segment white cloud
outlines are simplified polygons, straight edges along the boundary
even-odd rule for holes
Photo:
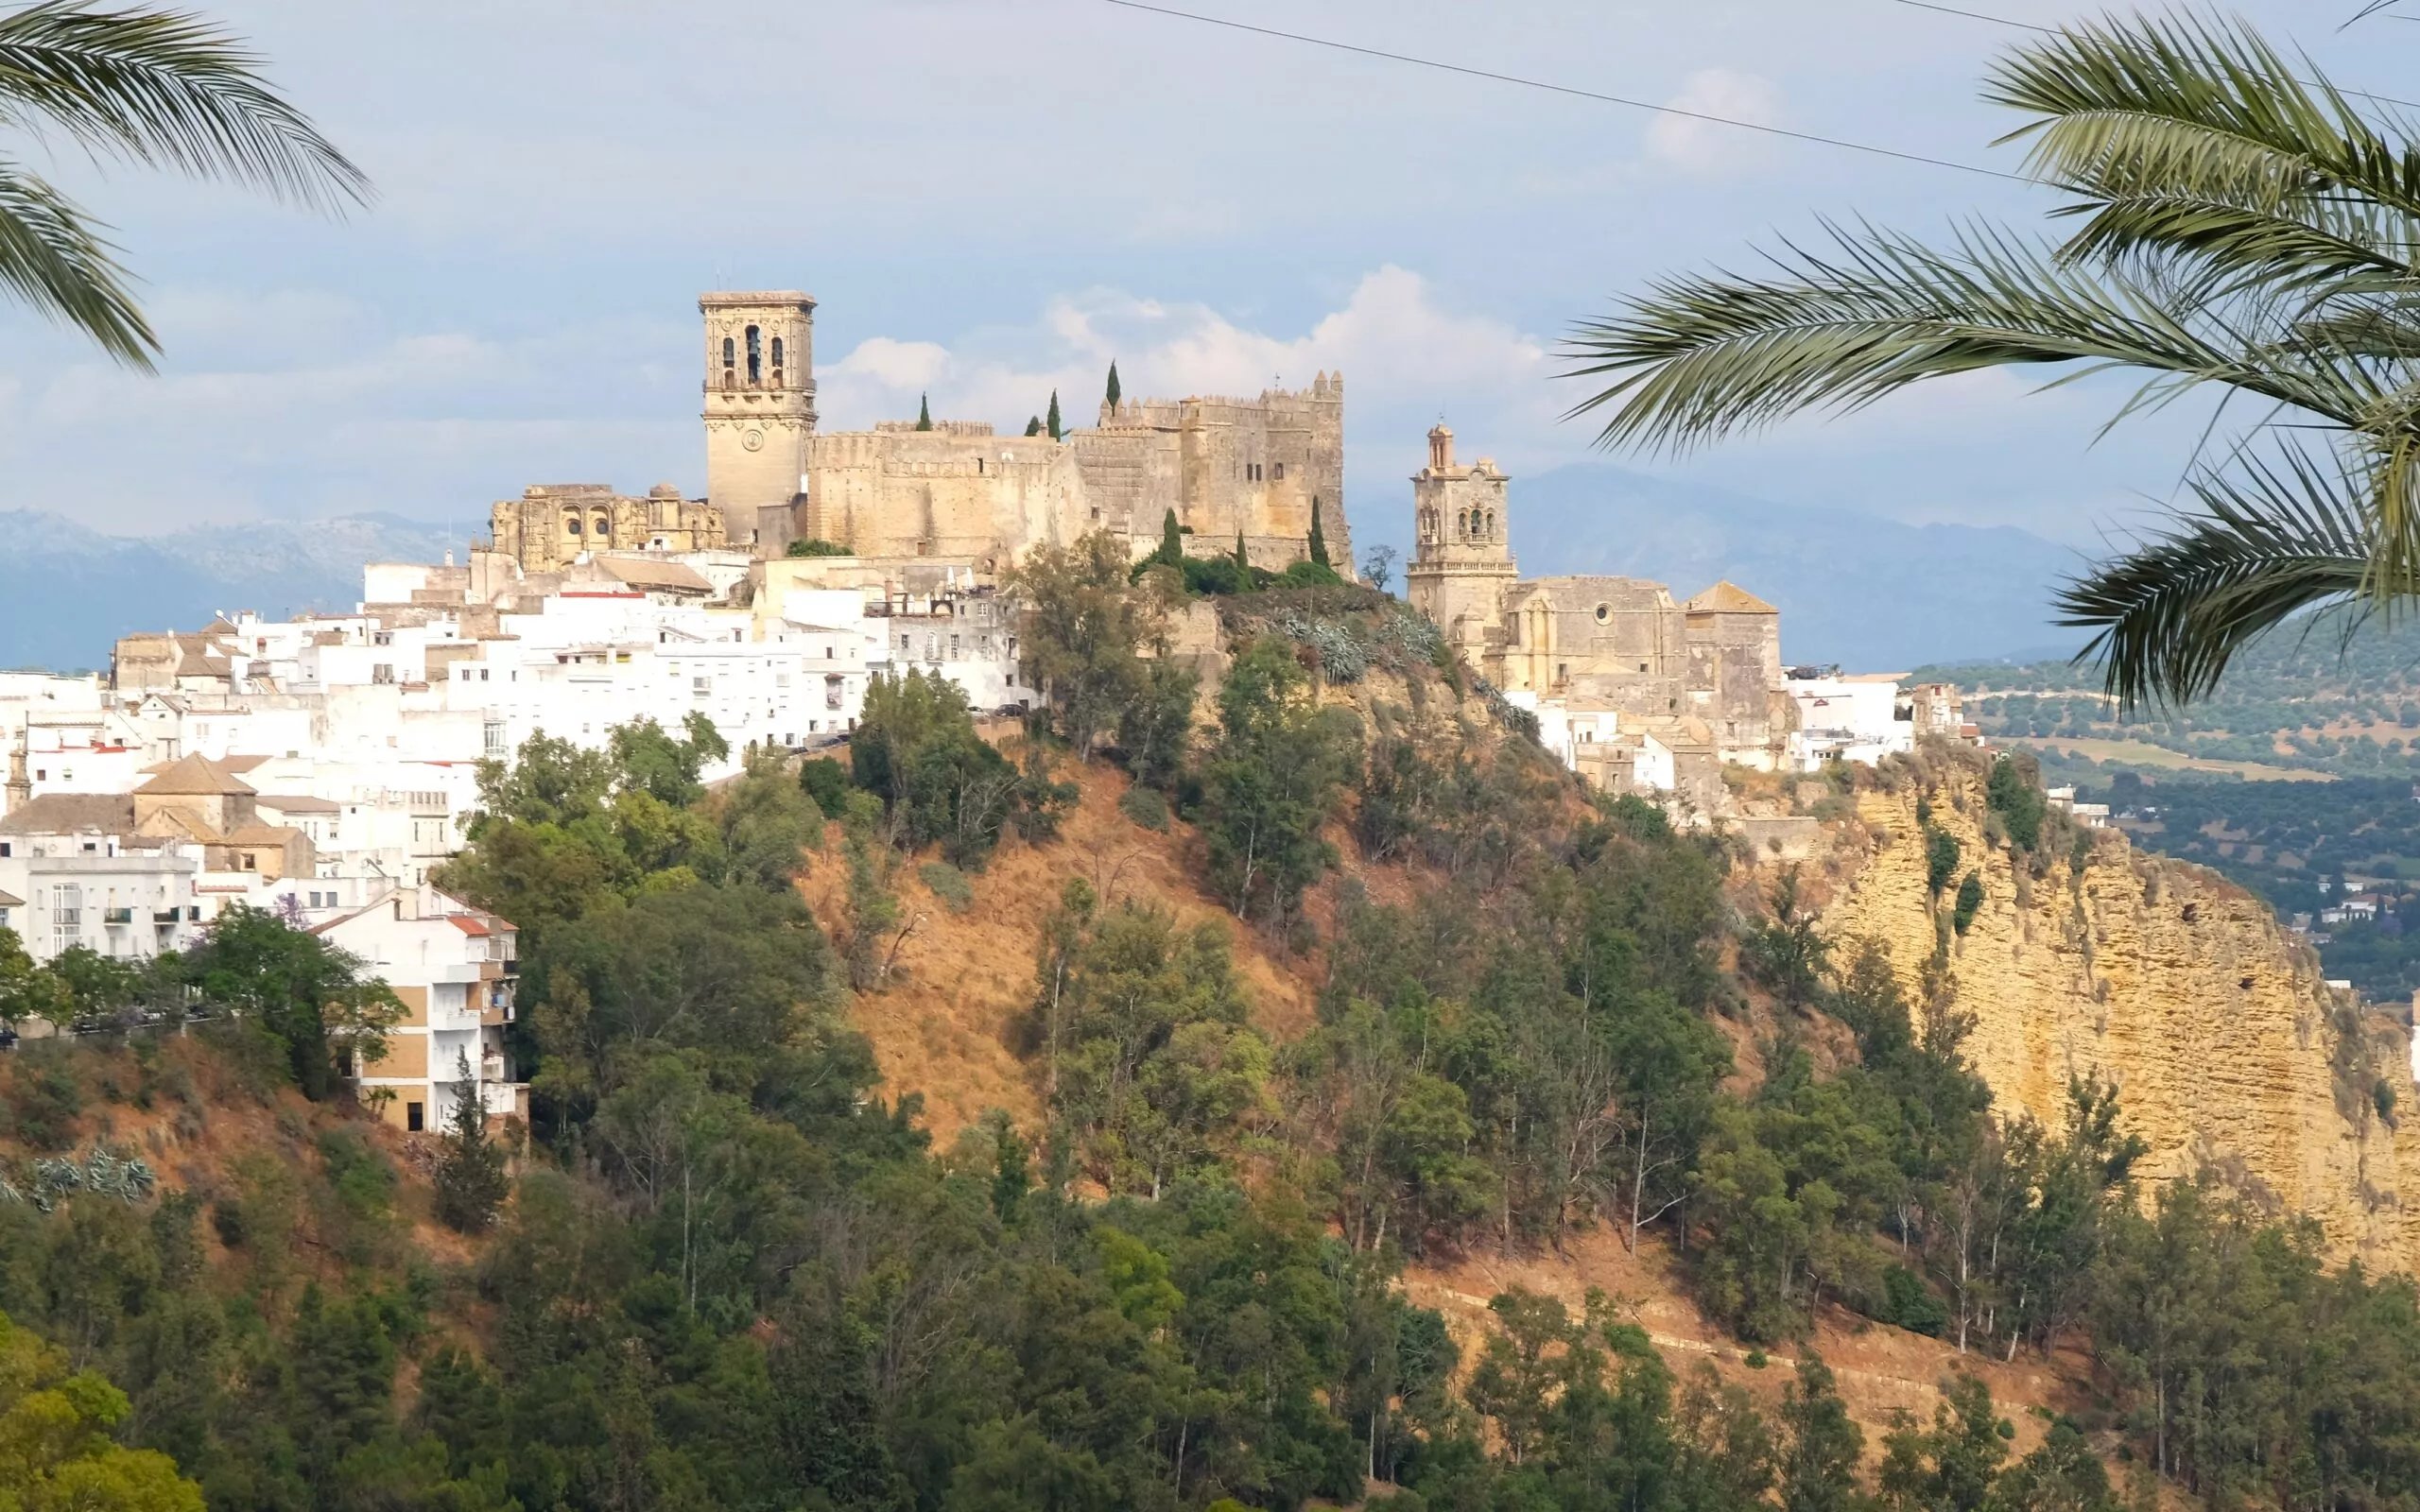
[[[1722,119],[1766,126],[1780,125],[1782,115],[1780,90],[1770,80],[1754,74],[1717,67],[1690,73],[1679,93],[1663,103],[1673,109],[1721,120],[1658,114],[1647,129],[1646,143],[1649,157],[1663,165],[1700,175],[1732,171],[1764,162],[1771,142],[1764,134],[1721,123]]]

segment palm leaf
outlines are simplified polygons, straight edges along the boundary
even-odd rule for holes
[[[158,343],[127,287],[125,272],[84,212],[39,177],[14,163],[0,159],[0,284],[28,304],[84,332],[112,356],[139,369],[149,370]]]
[[[2363,469],[2326,466],[2298,449],[2288,449],[2278,461],[2242,465],[2231,476],[2201,475],[2192,485],[2200,508],[2139,547],[2066,582],[2055,595],[2062,626],[2097,630],[2077,660],[2100,662],[2108,690],[2127,711],[2148,703],[2180,704],[2208,694],[2241,649],[2319,606],[2360,600],[2374,580],[2363,501],[2373,483]]]
[[[333,213],[368,200],[369,180],[300,112],[271,90],[260,73],[260,60],[227,35],[188,13],[95,9],[66,0],[47,0],[0,18],[0,119],[27,131],[60,129],[93,151],[205,178],[222,178],[259,187],[285,200]]]
[[[1979,228],[1941,253],[1894,233],[1833,229],[1834,247],[1821,254],[1791,248],[1764,280],[1717,276],[1668,280],[1612,318],[1578,324],[1563,347],[1569,377],[1614,379],[1570,410],[1572,417],[1612,407],[1598,441],[1678,449],[1713,436],[1765,427],[1804,409],[1855,410],[1920,380],[1993,367],[2082,364],[2081,372],[2115,367],[2141,370],[2167,384],[2137,398],[2137,404],[2211,383],[2243,390],[2348,426],[2391,389],[2359,368],[2318,359],[2295,332],[2303,305],[2183,308],[2164,291],[2117,273],[2082,270],[2003,232]]]

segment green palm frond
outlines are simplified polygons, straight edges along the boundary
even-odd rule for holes
[[[2347,97],[2322,79],[2308,84],[2258,34],[2244,26],[2135,18],[2077,26],[2014,49],[1987,77],[1984,98],[2037,117],[1998,140],[2030,144],[2025,172],[2083,195],[2114,198],[2152,190],[2187,193],[2247,207],[2273,209],[2325,191],[2347,190],[2404,215],[2420,215],[2420,155],[2387,139]]]
[[[2148,703],[2181,703],[2204,696],[2215,687],[2234,656],[2251,643],[2322,606],[2361,599],[2372,570],[2362,500],[2372,483],[2360,471],[2329,468],[2296,448],[2273,464],[2246,465],[2228,477],[2203,476],[2192,485],[2201,507],[2135,549],[2066,583],[2055,596],[2062,626],[2097,630],[2082,656],[2102,663],[2108,689],[2128,710]]]
[[[303,114],[267,85],[259,60],[225,33],[190,14],[169,11],[95,9],[70,0],[47,0],[0,18],[0,118],[24,130],[60,129],[95,152],[202,177],[240,181],[313,209],[335,213],[368,201],[370,181]]]
[[[1612,407],[1598,440],[1677,450],[1716,436],[1768,426],[1803,410],[1854,411],[1917,381],[1986,368],[2083,364],[2059,381],[2109,368],[2135,369],[2163,383],[2158,398],[2210,383],[2242,390],[2350,426],[2385,390],[2363,370],[2308,358],[2286,312],[2177,308],[2175,301],[2119,273],[2082,270],[2000,232],[1975,231],[1944,253],[1894,233],[1833,229],[1833,249],[1820,254],[1792,247],[1765,280],[1720,276],[1664,281],[1615,317],[1579,323],[1564,346],[1567,376],[1614,379],[1570,410],[1572,417]]]
[[[125,271],[81,210],[39,177],[17,164],[0,159],[0,284],[32,306],[50,312],[84,332],[112,356],[140,369],[148,369],[158,343],[127,287]]]
[[[96,9],[72,0],[46,0],[0,15],[0,126],[37,139],[61,135],[95,156],[246,184],[288,202],[334,215],[368,201],[370,181],[305,116],[268,87],[256,58],[227,34],[192,15],[173,11]],[[128,276],[97,220],[21,164],[0,161],[0,284],[42,313],[83,332],[111,355],[138,369],[150,370],[159,344],[130,292]]]

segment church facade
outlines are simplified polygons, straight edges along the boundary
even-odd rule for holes
[[[1509,541],[1510,481],[1489,457],[1459,464],[1452,432],[1442,424],[1429,432],[1427,465],[1413,477],[1414,555],[1406,571],[1408,597],[1481,673],[1518,703],[1613,712],[1624,729],[1652,730],[1729,762],[1772,765],[1790,727],[1779,645],[1778,610],[1727,581],[1679,603],[1664,584],[1632,577],[1583,576],[1522,578]]]
[[[944,558],[994,574],[1038,545],[1063,545],[1101,529],[1124,540],[1137,558],[1155,548],[1169,511],[1200,556],[1231,554],[1239,537],[1251,561],[1275,571],[1305,558],[1315,514],[1337,570],[1352,576],[1352,551],[1343,496],[1343,377],[1322,371],[1304,389],[1269,388],[1253,398],[1125,399],[1100,404],[1096,425],[1052,436],[998,435],[987,421],[883,421],[862,432],[819,430],[813,361],[813,299],[797,290],[710,292],[700,297],[707,494],[693,500],[662,484],[641,500],[598,485],[542,485],[492,507],[493,544],[531,571],[556,570],[590,551],[737,549],[778,558],[796,539],[828,541],[861,558]]]

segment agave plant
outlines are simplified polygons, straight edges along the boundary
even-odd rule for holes
[[[2063,240],[1975,224],[1938,246],[1864,225],[1827,225],[1822,246],[1782,248],[1760,275],[1672,278],[1570,335],[1572,373],[1602,384],[1572,414],[1602,414],[1601,442],[1678,449],[1810,410],[1850,411],[1925,380],[1983,368],[2043,368],[2053,384],[2116,369],[2142,378],[2110,424],[2196,392],[2221,395],[2187,474],[2190,499],[2162,527],[2059,589],[2062,624],[2095,631],[2085,650],[2123,706],[2206,695],[2243,645],[2324,606],[2342,606],[2350,627],[2420,599],[2420,144],[2363,97],[2337,88],[2238,23],[2136,19],[2070,26],[2011,50],[1987,76],[1984,98],[2023,112],[2024,173],[2062,193],[2055,215],[2077,223]]]
[[[268,87],[256,58],[228,34],[191,15],[172,11],[96,9],[69,0],[49,0],[0,15],[0,124],[36,142],[66,142],[94,157],[243,183],[295,204],[334,214],[367,201],[369,180],[301,112]],[[160,344],[129,289],[129,276],[99,221],[23,163],[0,153],[0,285],[40,312],[85,333],[115,359],[149,371]]]

